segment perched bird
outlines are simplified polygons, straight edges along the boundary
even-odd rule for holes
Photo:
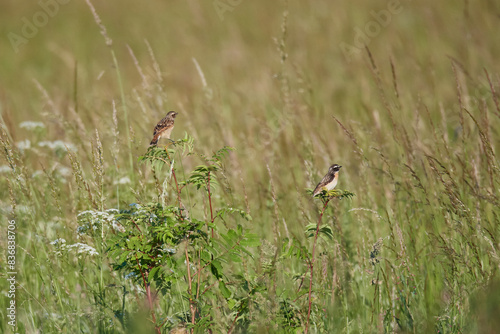
[[[165,117],[161,120],[157,124],[154,129],[153,138],[150,144],[151,145],[157,145],[159,139],[162,138],[166,138],[170,139],[170,136],[172,131],[174,127],[174,122],[175,118],[178,113],[173,111],[169,111]]]
[[[333,165],[329,167],[329,169],[327,173],[324,177],[319,183],[316,187],[313,192],[313,197],[321,193],[324,188],[328,191],[329,191],[335,188],[337,184],[339,176],[339,171],[342,166],[336,165],[338,164],[333,164]]]

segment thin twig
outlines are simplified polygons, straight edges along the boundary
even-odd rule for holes
[[[142,269],[138,259],[137,254],[135,254],[138,267],[141,273],[141,274],[146,291],[148,302],[152,317],[153,322],[155,327],[155,331],[159,334],[161,334],[160,328],[161,327],[157,326],[155,313],[154,312],[153,304],[151,296],[150,287],[149,283],[147,282],[147,278],[144,273]]]
[[[172,175],[173,176],[177,191],[177,197],[180,210],[182,210],[183,203],[182,205],[181,200],[180,194],[181,194],[180,190],[173,165],[172,162],[170,162]],[[171,159],[169,155],[168,151],[165,147],[165,150],[167,154],[168,159],[172,160]]]
[[[208,171],[207,184],[208,195],[209,203],[211,218],[211,223],[213,223],[215,218],[214,219],[212,204],[211,196],[210,179],[210,171]],[[211,235],[213,239],[214,237],[214,231],[212,226],[211,231]],[[208,229],[208,223],[207,225],[207,231]]]
[[[496,111],[498,112],[494,113],[500,118],[500,107],[499,103],[494,87],[490,78],[489,74],[486,69],[484,69],[490,88],[492,95],[492,97],[496,107]]]
[[[238,311],[229,330],[228,333],[229,334],[230,334],[234,327],[239,316],[241,312],[242,311]]]
[[[198,271],[197,289],[196,298],[198,301],[200,291],[200,287],[201,273],[201,253],[203,249],[202,247],[199,252]]]
[[[323,215],[330,200],[330,198],[328,198],[325,202],[322,211],[321,211],[317,225],[317,227],[313,244],[313,249],[309,266],[310,268],[310,282],[309,287],[308,306],[308,310],[306,326],[305,333],[306,334],[308,333],[310,317],[312,302],[311,297],[312,299],[312,294],[313,274],[315,258],[315,252],[317,240],[322,219]]]
[[[195,273],[193,276],[194,277],[202,270],[208,266],[215,260],[222,257],[224,255],[235,248],[240,245],[241,241],[242,240],[238,240],[235,244],[235,245],[228,249],[227,249],[216,257],[211,259],[211,261],[206,263],[201,269],[196,272]]]
[[[190,306],[191,316],[191,322],[194,327],[195,323],[195,311],[194,302],[192,298],[192,285],[191,278],[190,265],[188,251],[188,245],[186,245],[185,252],[186,262],[187,266],[188,282],[188,290]],[[190,333],[194,333],[194,328],[192,328]]]

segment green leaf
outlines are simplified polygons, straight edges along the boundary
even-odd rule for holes
[[[228,234],[229,238],[233,241],[238,239],[238,235],[237,234],[234,230],[230,229],[228,232]]]
[[[222,277],[223,269],[221,263],[217,260],[213,260],[211,264],[211,270],[215,277],[220,278]]]
[[[334,189],[327,191],[324,187],[323,189],[316,197],[316,198],[320,198],[323,202],[336,198],[341,199],[346,198],[350,199],[351,197],[355,196],[355,194],[351,192],[346,190]],[[311,196],[312,196],[313,192],[311,189],[306,189],[306,193]]]
[[[325,236],[332,241],[334,237],[332,228],[330,226],[326,225],[321,225],[319,231],[319,235]],[[317,224],[310,224],[306,226],[305,231],[307,237],[310,238],[315,236],[317,228]]]
[[[216,217],[224,218],[227,213],[233,213],[238,214],[243,218],[249,221],[253,220],[252,219],[252,217],[243,210],[238,209],[229,207],[228,208],[224,208],[217,210],[216,215]]]
[[[325,236],[330,240],[333,240],[334,238],[333,231],[331,227],[327,225],[324,225],[320,227],[320,234],[324,235]]]
[[[315,223],[310,223],[312,224],[308,224],[305,228],[305,232],[307,233],[308,232],[315,231],[317,227],[317,224]]]
[[[208,252],[204,249],[201,253],[201,259],[206,263],[210,262],[211,259],[210,252]]]
[[[225,234],[221,234],[221,236],[225,242],[225,243],[220,240],[219,240],[222,244],[224,247],[228,247],[229,244],[232,244],[232,239],[229,233]]]
[[[220,280],[219,283],[219,288],[224,298],[229,299],[227,298],[231,297],[231,293],[229,289],[226,286],[224,282],[225,281]]]
[[[231,261],[238,263],[242,262],[242,260],[239,253],[234,252],[230,252],[229,255],[229,259],[230,257]]]
[[[130,253],[130,251],[123,251],[123,252],[117,262],[120,264],[121,263],[125,262],[128,257]]]
[[[253,258],[253,257],[252,253],[251,253],[243,247],[239,249],[241,250],[240,251],[248,255],[250,257],[248,258]]]
[[[220,162],[229,152],[230,151],[234,151],[235,149],[235,148],[227,146],[224,146],[224,147],[215,152],[212,156],[212,159],[210,159],[214,162]]]
[[[217,249],[216,249],[211,245],[205,245],[205,248],[208,253],[214,256],[217,256],[218,252]]]
[[[243,246],[252,247],[257,247],[261,245],[261,243],[259,237],[255,234],[246,234],[244,239],[242,240],[240,244]]]
[[[162,267],[158,266],[156,267],[154,267],[149,273],[148,278],[148,282],[152,282],[152,281],[154,278],[155,274],[157,274],[158,270]]]
[[[229,309],[233,309],[236,304],[236,301],[234,299],[230,299],[226,302],[228,303]]]

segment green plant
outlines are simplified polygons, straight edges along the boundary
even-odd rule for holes
[[[158,314],[154,304],[156,299],[170,297],[174,302],[170,306],[182,325],[196,332],[204,332],[218,326],[214,322],[218,315],[237,310],[234,321],[244,312],[244,302],[235,297],[246,281],[241,273],[231,270],[231,263],[240,263],[247,257],[253,257],[249,249],[260,245],[259,237],[243,228],[241,224],[222,230],[217,223],[217,219],[223,219],[229,214],[235,214],[247,220],[251,220],[250,216],[241,210],[233,208],[213,208],[212,197],[217,172],[222,168],[222,159],[231,148],[224,148],[216,152],[209,158],[203,158],[207,164],[196,167],[187,179],[181,181],[177,180],[173,156],[181,150],[185,153],[192,150],[192,141],[188,138],[175,143],[173,148],[150,148],[141,160],[159,168],[166,166],[174,179],[177,204],[156,202],[141,204],[131,204],[129,208],[113,216],[123,228],[108,241],[109,247],[107,253],[114,263],[112,268],[134,278],[144,290],[153,323],[157,333],[161,333],[162,328],[172,326],[168,318],[160,322],[160,316],[165,319],[165,314]],[[210,213],[210,220],[198,219],[186,209],[182,201],[184,189],[192,184],[197,190],[204,192],[208,198]],[[184,309],[184,302],[188,303],[189,311]],[[222,299],[224,303],[217,303]]]

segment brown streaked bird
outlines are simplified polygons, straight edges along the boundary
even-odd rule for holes
[[[170,136],[172,131],[174,127],[174,122],[175,118],[178,113],[174,111],[169,111],[165,117],[161,120],[157,124],[154,129],[153,138],[150,144],[156,146],[160,138],[166,138],[170,139]]]
[[[329,191],[335,188],[337,184],[339,176],[339,171],[342,166],[341,166],[337,164],[334,164],[329,167],[329,169],[327,173],[324,177],[318,184],[314,190],[313,193],[313,197],[319,194],[324,189],[328,190]]]

